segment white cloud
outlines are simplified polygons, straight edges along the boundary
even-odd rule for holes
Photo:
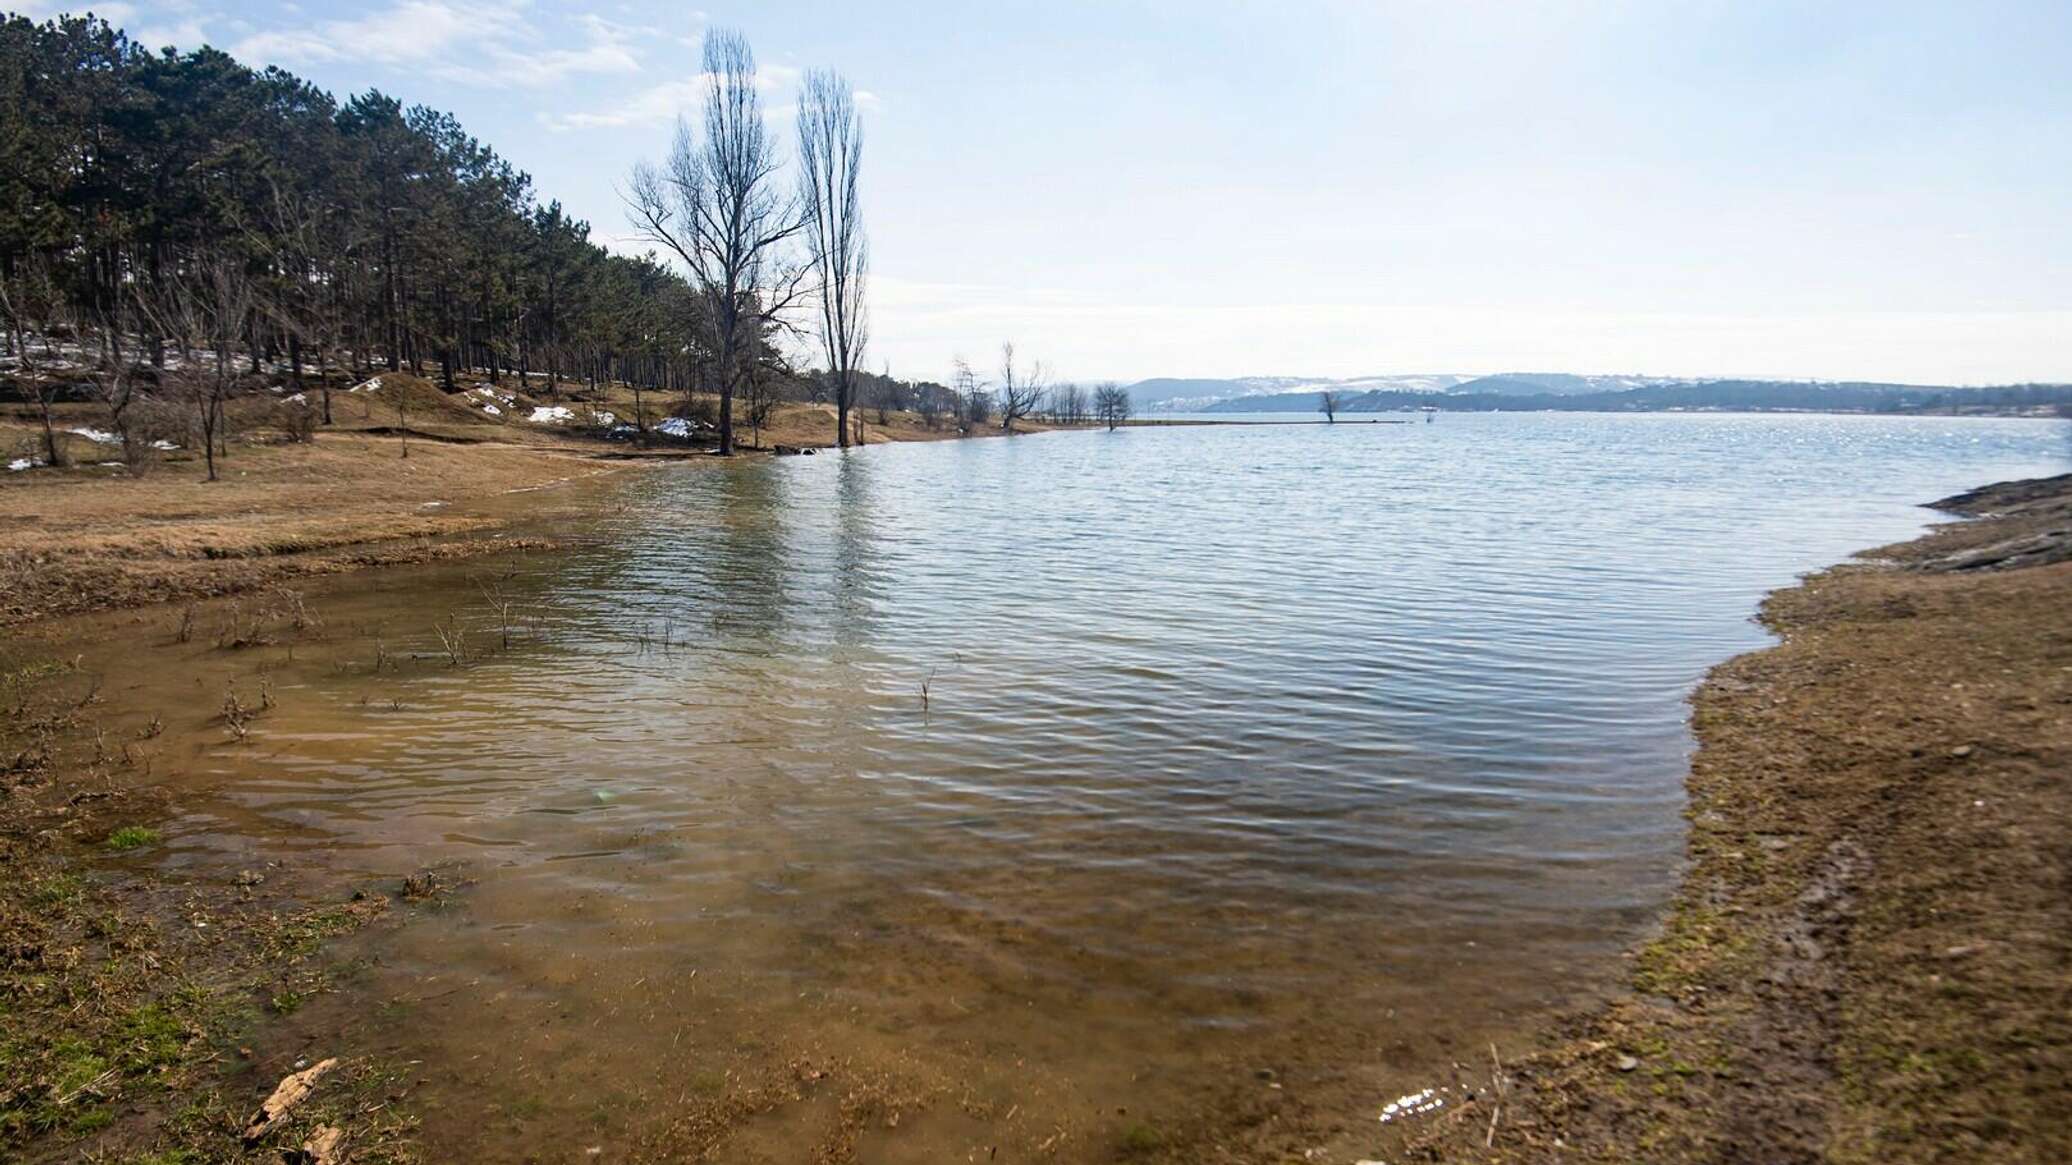
[[[184,51],[196,49],[209,42],[209,37],[199,21],[189,18],[170,25],[147,25],[127,30],[132,41],[154,51],[166,46],[176,46]],[[116,17],[107,15],[97,8],[94,12],[118,27],[123,26]]]
[[[10,6],[10,11],[38,22],[51,20],[61,15],[93,15],[127,34],[131,42],[154,51],[170,44],[188,51],[207,43],[209,38],[201,22],[191,14],[191,5],[183,2],[160,3],[148,14],[153,23],[138,25],[139,9],[128,3],[90,3],[78,0],[27,0]]]
[[[138,14],[131,4],[76,4],[67,0],[24,0],[19,4],[8,4],[8,8],[21,17],[26,17],[38,23],[59,17],[68,11],[82,18],[89,12],[120,29],[123,23]]]
[[[24,0],[9,6],[12,12],[40,23],[64,14],[86,15],[89,11],[109,24],[121,29],[137,14],[134,6],[126,3],[87,4],[65,0]]]
[[[509,6],[458,0],[400,0],[389,7],[350,19],[325,20],[309,26],[271,30],[248,36],[231,47],[233,54],[246,61],[295,65],[313,62],[354,61],[417,69],[455,82],[492,87],[508,85],[543,86],[580,74],[632,74],[641,68],[633,43],[645,30],[588,15],[578,19],[585,43],[577,47],[547,47],[548,38],[520,11]]]
[[[710,81],[710,75],[699,74],[686,79],[661,83],[637,92],[618,104],[607,108],[561,114],[541,113],[539,121],[550,129],[558,131],[664,124],[674,121],[679,114],[697,108]],[[788,94],[796,89],[803,72],[799,69],[788,65],[767,64],[757,66],[756,89],[766,95]],[[783,119],[796,107],[787,100],[768,105],[767,112],[774,118]]]

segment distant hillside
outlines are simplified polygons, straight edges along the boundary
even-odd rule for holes
[[[1199,411],[1214,413],[1296,412],[1312,412],[1320,410],[1322,390],[1302,392],[1279,393],[1244,396],[1205,405]]]
[[[1288,398],[1294,400],[1307,399],[1313,409],[1319,392],[1329,388],[1348,395],[1373,391],[1442,392],[1475,378],[1460,374],[1415,374],[1374,376],[1340,379],[1311,377],[1267,376],[1222,379],[1186,378],[1153,378],[1127,386],[1134,404],[1139,410],[1198,411],[1223,402]],[[1262,410],[1283,412],[1288,405]]]
[[[1457,394],[1482,395],[1575,395],[1621,391],[1648,386],[1696,383],[1688,379],[1621,375],[1580,375],[1560,373],[1504,373],[1466,381],[1453,387],[1450,391]]]
[[[1199,408],[1219,401],[1261,393],[1268,393],[1295,386],[1314,382],[1312,378],[1293,377],[1209,378],[1156,378],[1140,381],[1127,386],[1133,405],[1139,410],[1161,410],[1182,411]]]
[[[1742,380],[1682,380],[1630,377],[1577,377],[1555,374],[1507,374],[1465,381],[1444,392],[1380,391],[1341,394],[1338,407],[1341,412],[1376,412],[1432,407],[1449,411],[1794,411],[1904,413],[1986,413],[2012,415],[2072,415],[2072,385],[2016,385],[1974,388],[1876,383]],[[1207,412],[1315,412],[1320,406],[1320,390],[1252,395],[1205,406]]]

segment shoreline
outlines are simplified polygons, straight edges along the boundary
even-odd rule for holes
[[[255,417],[250,440],[235,442],[218,482],[203,482],[192,452],[152,460],[135,472],[107,459],[116,454],[82,433],[104,422],[93,406],[63,405],[60,424],[73,466],[0,473],[0,631],[23,631],[46,619],[253,593],[322,575],[553,547],[550,539],[522,536],[530,495],[629,470],[686,462],[715,468],[725,463],[703,447],[675,442],[648,447],[499,420],[415,377],[386,373],[369,383],[386,382],[411,411],[400,429],[371,396],[335,390],[337,422],[303,443],[288,442]],[[736,460],[834,450],[832,406],[791,403],[780,408],[753,447],[745,424]],[[882,427],[869,409],[862,446],[1003,437],[1097,428],[1025,422],[1010,436],[996,426],[965,432],[906,413],[889,414]],[[27,419],[0,412],[0,439],[28,440]],[[589,404],[630,411],[631,394],[616,389]]]
[[[1625,994],[1604,1005],[1524,1033],[1538,1050],[1485,1073],[1491,1085],[1394,1147],[1390,1160],[1438,1162],[1715,1162],[1984,1160],[2045,1163],[2072,1159],[2072,906],[2061,893],[2072,857],[2072,722],[2072,517],[2072,475],[1982,487],[1929,505],[1965,518],[1770,592],[1758,616],[1780,642],[1715,666],[1691,697],[1697,747],[1690,772],[1686,871],[1656,936],[1630,952]]]

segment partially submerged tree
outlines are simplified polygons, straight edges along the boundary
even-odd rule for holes
[[[1093,399],[1094,417],[1111,431],[1129,419],[1132,414],[1133,407],[1127,390],[1112,381],[1103,383],[1096,388]]]
[[[855,402],[855,374],[869,337],[864,288],[868,270],[868,247],[860,212],[858,184],[863,132],[850,85],[836,72],[815,69],[806,75],[798,115],[799,161],[802,169],[801,200],[805,213],[806,239],[817,276],[818,333],[835,396],[838,444],[850,445],[849,413]],[[882,404],[878,423],[886,424]]]
[[[1335,414],[1339,406],[1338,396],[1334,391],[1327,390],[1320,393],[1319,410],[1325,414],[1329,423],[1335,423]]]
[[[667,249],[683,263],[710,309],[719,400],[719,452],[733,453],[733,400],[753,353],[748,340],[765,319],[777,316],[798,294],[804,269],[787,263],[779,250],[807,225],[795,196],[779,188],[778,159],[762,112],[753,56],[745,37],[731,30],[713,29],[706,34],[703,52],[704,103],[700,133],[680,118],[670,152],[661,166],[643,163],[634,170],[628,200],[633,225],[643,238]]]

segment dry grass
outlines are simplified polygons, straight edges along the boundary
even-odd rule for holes
[[[233,443],[219,482],[205,482],[193,452],[154,454],[150,463],[133,468],[108,463],[118,451],[75,435],[67,437],[75,467],[0,474],[0,626],[82,611],[235,593],[298,576],[511,548],[511,540],[491,537],[518,512],[496,502],[506,495],[612,471],[596,459],[596,448],[529,425],[502,425],[411,376],[389,376],[378,393],[334,392],[334,425],[310,444],[292,443],[262,425],[273,401],[244,402],[247,440]],[[39,435],[19,420],[0,424],[0,448],[19,447]],[[68,405],[67,428],[97,425],[98,409]],[[394,399],[403,399],[410,434],[408,458],[395,427]]]
[[[402,459],[394,439],[350,432],[327,434],[314,444],[234,446],[222,481],[207,484],[185,463],[163,465],[142,477],[104,468],[41,470],[0,476],[0,626],[83,611],[232,593],[304,575],[510,548],[513,542],[486,537],[516,514],[515,506],[495,504],[508,493],[610,472],[610,468],[576,452],[488,443],[473,446],[421,441]]]

